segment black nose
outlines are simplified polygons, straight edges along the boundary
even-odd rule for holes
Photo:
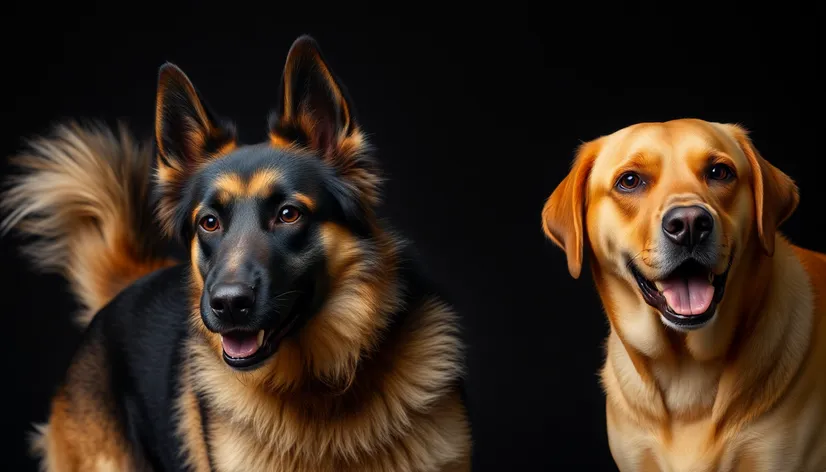
[[[699,206],[686,206],[684,207],[675,207],[667,211],[664,216],[662,222],[662,227],[664,235],[675,244],[692,248],[706,240],[713,230],[714,222],[712,215],[706,210]]]
[[[220,283],[215,285],[211,291],[210,302],[210,306],[212,310],[218,318],[235,323],[240,323],[244,322],[252,307],[255,300],[255,294],[252,287],[244,284],[234,283]]]

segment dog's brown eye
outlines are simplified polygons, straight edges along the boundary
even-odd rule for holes
[[[631,191],[636,189],[642,182],[641,177],[637,174],[633,172],[625,172],[619,179],[617,183],[618,188],[623,191]]]
[[[724,164],[715,164],[709,169],[708,174],[708,178],[712,180],[716,180],[721,181],[729,180],[734,174],[730,167]]]
[[[292,206],[285,206],[280,209],[278,218],[281,223],[291,224],[296,222],[300,218],[301,214],[299,210]]]
[[[201,228],[208,232],[213,232],[219,229],[220,225],[218,220],[215,216],[208,215],[201,219],[199,224]]]

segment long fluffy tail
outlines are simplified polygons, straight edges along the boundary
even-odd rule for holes
[[[10,159],[23,172],[11,178],[10,185],[0,198],[0,207],[7,215],[0,225],[3,234],[15,228],[27,236],[34,236],[23,245],[23,251],[40,271],[59,273],[68,279],[71,289],[81,306],[78,321],[85,326],[103,306],[124,288],[147,273],[173,263],[164,256],[164,241],[155,226],[149,197],[152,159],[152,147],[139,145],[122,125],[118,136],[107,126],[70,123],[57,126],[52,136],[35,139],[24,152]]]

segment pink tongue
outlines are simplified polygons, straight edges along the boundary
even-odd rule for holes
[[[714,288],[705,277],[692,277],[687,279],[682,278],[663,281],[660,282],[663,294],[666,299],[668,305],[676,314],[683,315],[699,315],[705,313],[711,304],[714,293]]]
[[[257,334],[242,335],[236,334],[228,334],[222,336],[223,351],[232,358],[245,358],[254,354],[258,351]]]

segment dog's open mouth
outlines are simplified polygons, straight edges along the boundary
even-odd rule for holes
[[[232,330],[221,333],[224,361],[233,368],[241,370],[250,370],[259,366],[276,352],[281,341],[289,334],[299,318],[299,312],[290,313],[289,318],[276,329],[264,329],[256,331],[242,330]]]
[[[731,262],[724,273],[715,275],[710,268],[699,263],[692,259],[688,259],[664,278],[654,281],[646,279],[633,264],[628,264],[647,304],[659,310],[666,323],[680,329],[696,329],[703,326],[713,318],[718,304],[722,299]]]

